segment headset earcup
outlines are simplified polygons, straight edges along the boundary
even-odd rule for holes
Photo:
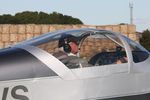
[[[65,44],[63,47],[65,52],[68,53],[72,52],[71,51],[71,46],[69,44]]]

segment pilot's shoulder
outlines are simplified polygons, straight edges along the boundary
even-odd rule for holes
[[[67,58],[68,56],[65,52],[61,51],[55,53],[52,55],[59,59]]]

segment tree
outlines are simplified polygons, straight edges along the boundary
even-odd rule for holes
[[[72,16],[64,15],[60,13],[54,12],[50,14],[48,14],[44,12],[37,12],[25,11],[23,12],[14,14],[16,15],[14,16],[13,16],[9,14],[5,15],[1,15],[0,18],[0,24],[83,24],[83,22],[77,18],[73,18]]]
[[[38,12],[32,12],[26,11],[24,12],[15,14],[14,18],[15,17],[17,20],[18,18],[18,23],[21,24],[34,24],[35,23],[38,16]]]
[[[2,16],[0,16],[0,23],[3,24],[9,24],[7,23],[12,24],[17,24],[18,20],[13,16],[10,15],[10,14],[6,14]]]
[[[44,12],[40,12],[37,17],[35,24],[51,24],[51,22],[49,18],[49,14],[48,14]]]
[[[142,38],[140,38],[140,44],[148,50],[150,51],[150,31],[148,29],[142,32]]]
[[[129,25],[126,23],[121,23],[118,25]]]

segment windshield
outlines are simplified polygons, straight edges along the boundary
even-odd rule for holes
[[[132,53],[133,59],[134,62],[137,63],[141,62],[145,60],[149,57],[149,52],[143,47],[134,41],[124,36],[123,36],[126,40],[130,47]]]

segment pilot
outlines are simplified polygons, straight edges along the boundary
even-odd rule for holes
[[[76,41],[77,41],[76,37],[75,37],[71,35],[63,35],[60,39],[58,44],[59,52],[58,52],[54,54],[53,55],[59,59],[61,61],[63,61],[65,57],[66,60],[66,57],[71,56],[76,56],[76,54],[78,51],[78,46]]]
[[[65,35],[61,37],[58,44],[59,52],[58,52],[54,54],[53,55],[57,58],[68,67],[72,69],[72,68],[76,68],[84,66],[89,66],[88,62],[85,60],[79,57],[77,57],[78,50],[79,38],[71,35]]]
[[[117,64],[127,63],[128,60],[129,59],[121,54],[122,48],[121,46],[117,46],[116,49],[117,55],[119,59],[116,61],[116,65]]]

